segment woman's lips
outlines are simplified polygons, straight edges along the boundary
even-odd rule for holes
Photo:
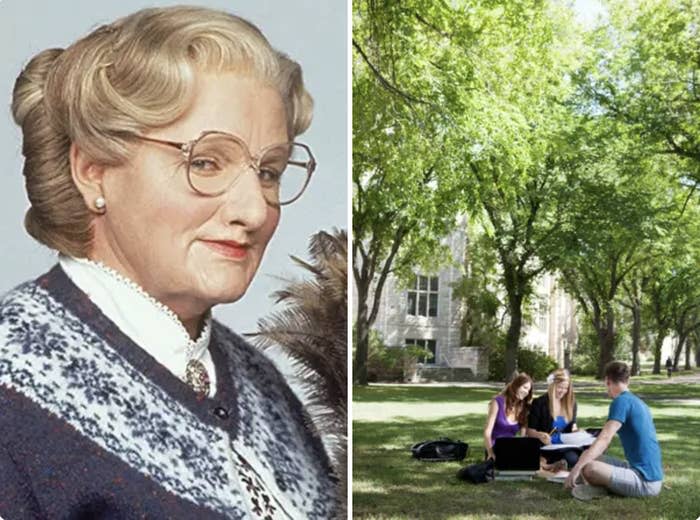
[[[247,256],[249,245],[240,243],[233,241],[203,240],[203,243],[218,253],[229,258],[240,260]]]

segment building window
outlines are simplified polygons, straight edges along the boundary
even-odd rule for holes
[[[431,277],[416,275],[409,285],[408,293],[408,305],[407,314],[413,316],[437,317],[438,313],[438,297],[439,281],[438,277]]]
[[[419,363],[432,364],[436,364],[436,340],[412,339],[407,338],[405,341],[406,346],[417,346],[425,349],[431,352],[433,356],[423,356],[418,358],[417,360]]]

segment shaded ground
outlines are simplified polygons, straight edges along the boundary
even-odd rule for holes
[[[355,389],[353,411],[353,516],[357,518],[389,518],[480,519],[499,518],[548,519],[625,518],[696,519],[700,514],[700,500],[696,491],[700,486],[700,373],[675,377],[670,381],[652,378],[633,379],[632,390],[645,398],[653,413],[663,454],[664,468],[667,476],[662,494],[654,499],[624,499],[612,496],[589,504],[573,500],[561,485],[541,481],[509,483],[497,482],[475,486],[458,481],[454,476],[461,465],[475,462],[483,456],[481,436],[488,401],[502,385],[436,386],[383,386]],[[464,440],[471,445],[470,453],[464,463],[424,463],[411,458],[409,448],[413,443],[443,436]],[[590,381],[575,385],[579,402],[579,423],[580,427],[599,426],[605,422],[609,401],[600,382]],[[608,453],[623,456],[619,441],[615,440]]]

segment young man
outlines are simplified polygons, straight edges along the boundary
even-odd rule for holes
[[[661,490],[663,475],[660,446],[657,441],[655,428],[650,411],[646,404],[628,390],[630,372],[628,367],[624,362],[614,361],[605,366],[605,380],[608,396],[613,399],[609,409],[608,419],[597,439],[591,447],[583,453],[565,481],[565,487],[572,489],[572,495],[576,498],[585,500],[604,495],[609,491],[622,496],[657,496]],[[614,437],[615,433],[619,434],[627,461],[605,456],[601,457]],[[588,484],[580,483],[579,478],[582,474]]]

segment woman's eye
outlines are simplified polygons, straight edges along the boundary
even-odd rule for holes
[[[281,177],[281,173],[275,170],[268,168],[264,168],[259,170],[259,176],[261,183],[266,184],[278,184]]]
[[[193,158],[190,164],[190,168],[194,170],[199,173],[209,173],[218,172],[220,168],[216,160],[209,158]]]

